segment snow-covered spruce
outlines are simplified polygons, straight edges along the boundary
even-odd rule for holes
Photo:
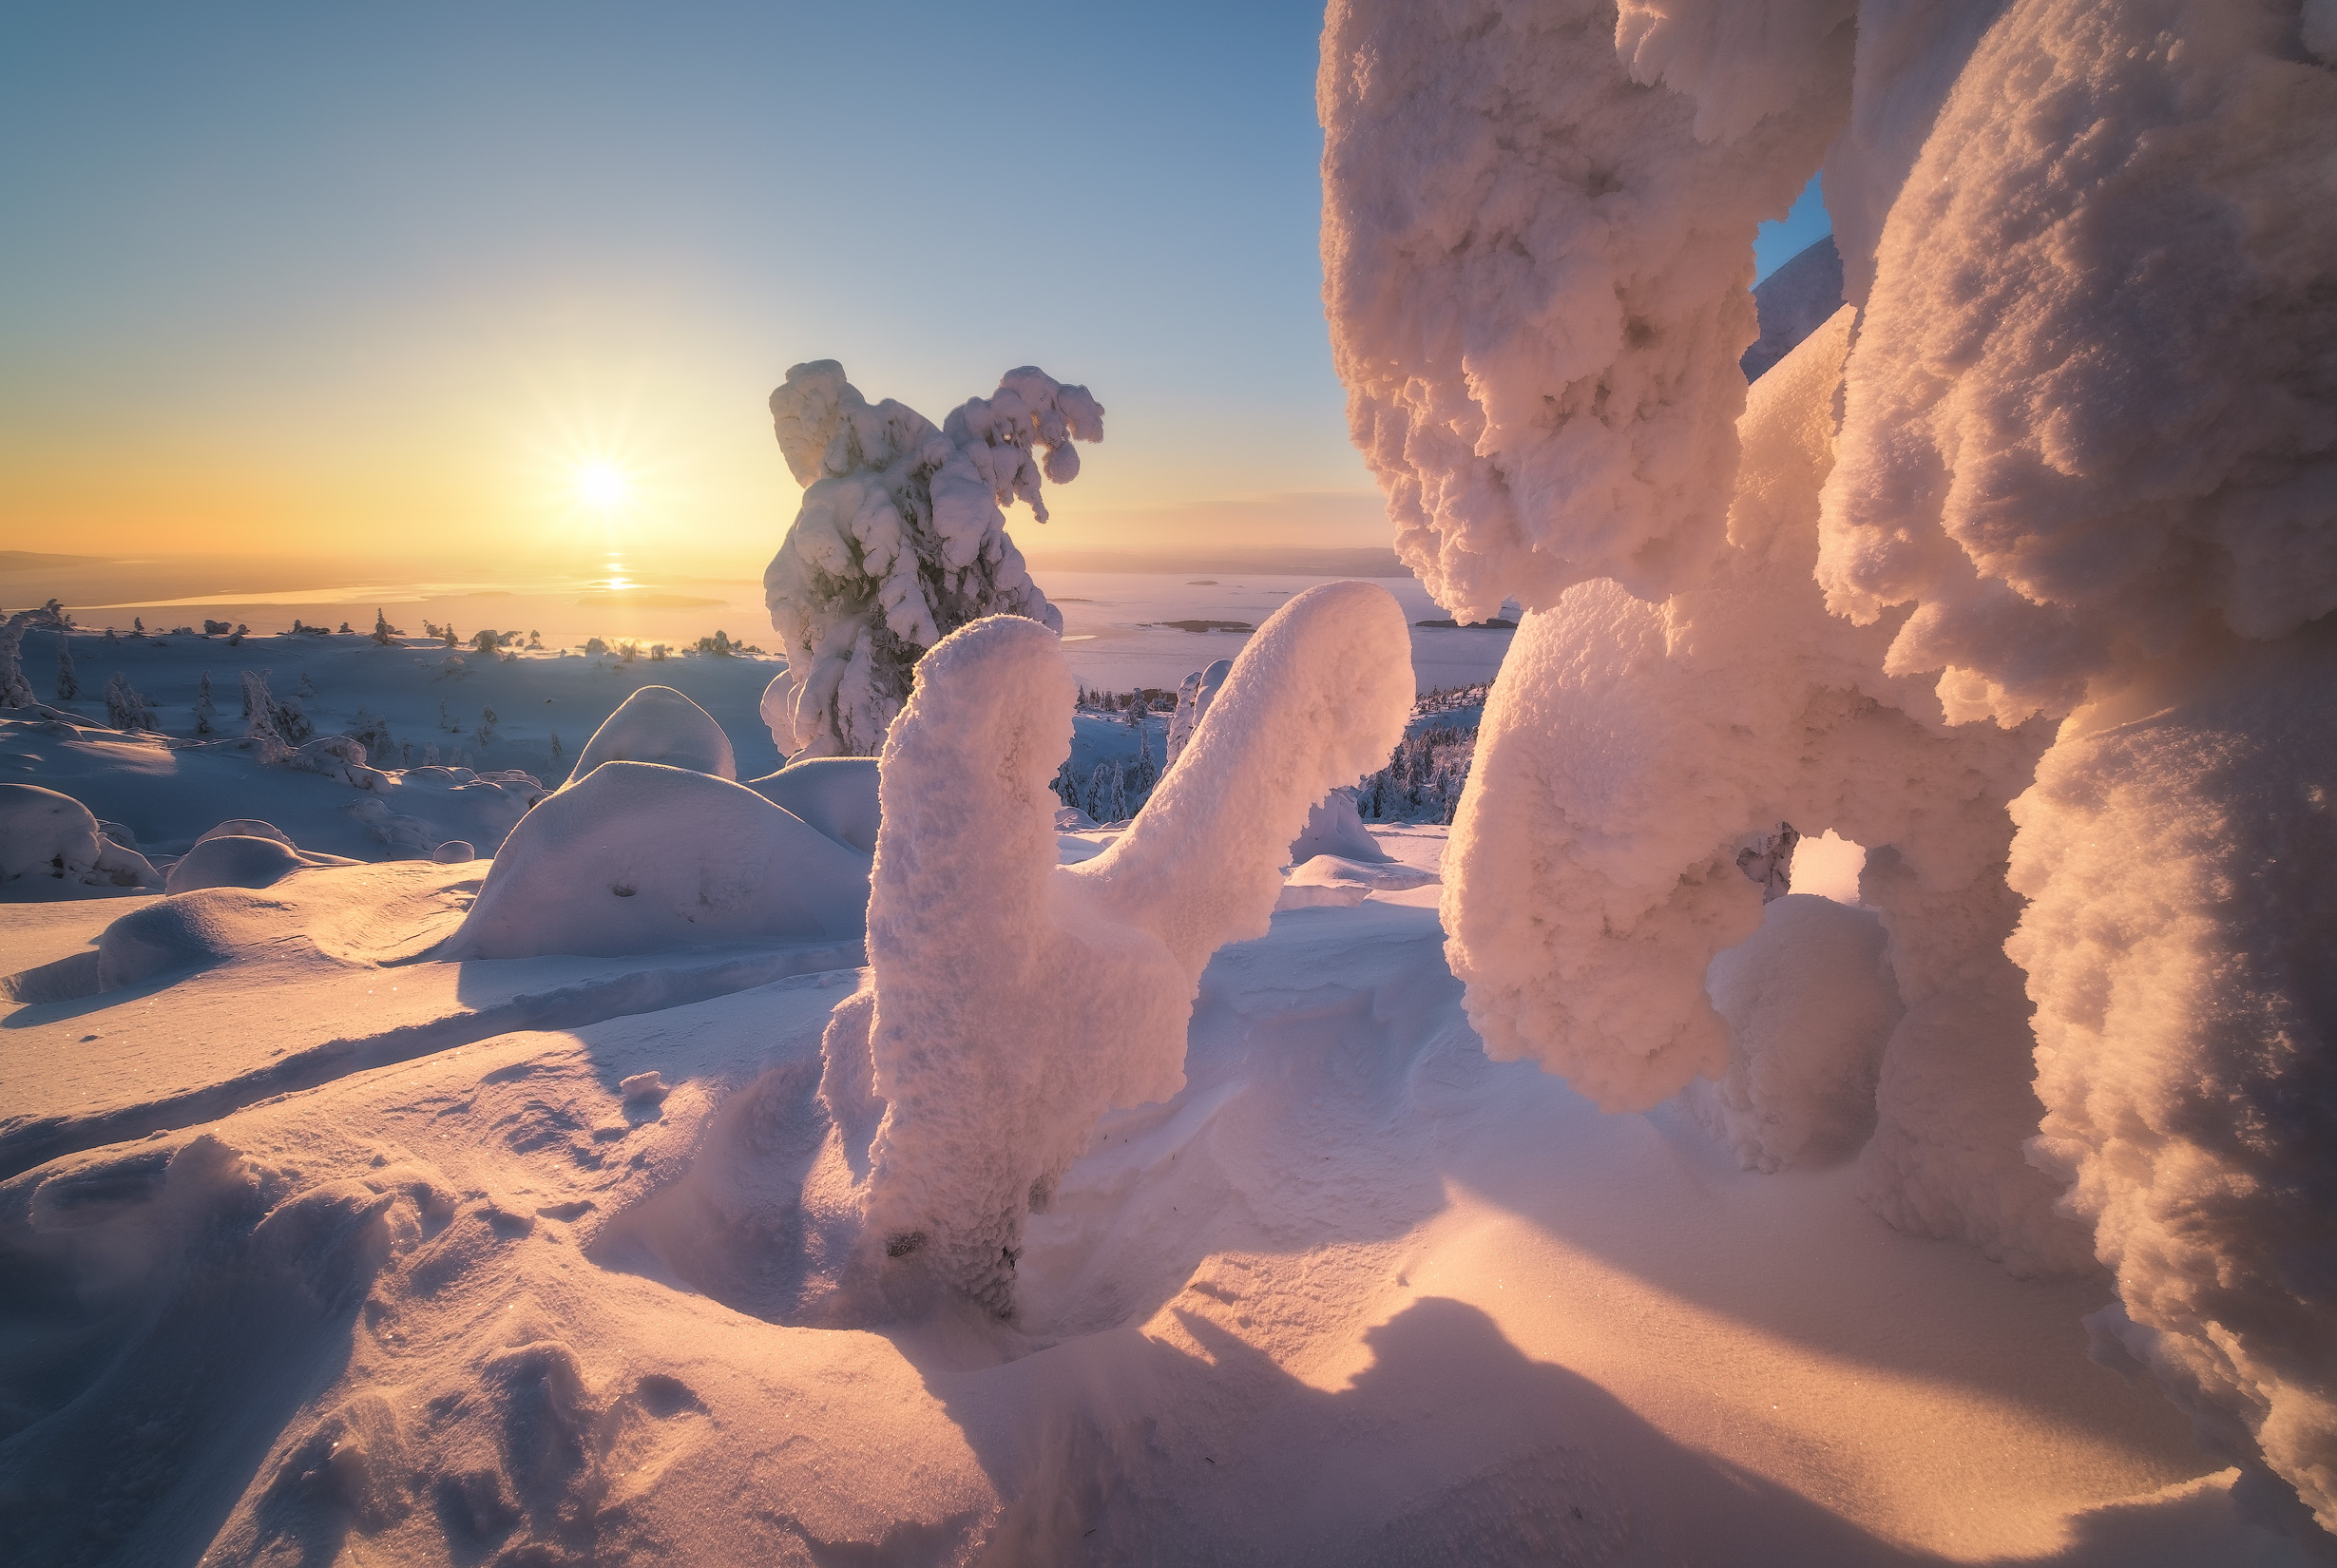
[[[1080,470],[1076,442],[1102,439],[1102,409],[1083,387],[1061,384],[1032,366],[1007,372],[991,397],[971,399],[948,414],[940,429],[895,400],[870,405],[833,360],[793,366],[770,401],[776,436],[794,475],[806,488],[799,513],[765,574],[766,600],[789,666],[763,697],[762,714],[784,755],[875,755],[908,695],[916,660],[951,630],[988,614],[1022,615],[1060,632],[1061,617],[1031,579],[1005,526],[1004,507],[1024,500],[1045,522],[1042,480],[1067,484]]]
[[[1024,1214],[1046,1196],[1106,1109],[1167,1098],[1181,1086],[1186,1025],[1201,970],[1220,944],[1264,933],[1278,893],[1287,847],[1324,793],[1377,766],[1399,736],[1412,698],[1408,630],[1392,598],[1374,586],[1348,582],[1309,589],[1277,611],[1247,644],[1184,753],[1133,824],[1103,854],[1078,866],[1059,867],[1050,779],[1069,742],[1074,685],[1053,634],[1019,617],[987,618],[941,641],[920,667],[916,689],[887,742],[881,764],[882,817],[868,923],[873,1003],[841,1009],[824,1046],[833,1084],[868,1083],[886,1108],[873,1146],[862,1233],[845,1286],[853,1311],[912,1312],[949,1291],[1008,1315]]]

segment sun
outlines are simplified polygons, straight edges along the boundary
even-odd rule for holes
[[[632,488],[628,476],[613,463],[596,460],[584,463],[574,471],[573,482],[574,492],[584,504],[604,512],[615,510],[628,499]]]

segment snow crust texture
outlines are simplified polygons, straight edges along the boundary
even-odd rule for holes
[[[1024,616],[1060,632],[1062,617],[1029,577],[1022,556],[1006,532],[1003,507],[1025,501],[1040,523],[1047,518],[1041,482],[1068,483],[1081,468],[1075,441],[1101,441],[1103,411],[1084,387],[1063,384],[1032,366],[1007,372],[991,397],[971,399],[949,413],[940,429],[897,401],[870,404],[833,360],[793,366],[769,401],[778,445],[804,494],[799,513],[765,574],[766,599],[789,665],[764,695],[762,711],[782,754],[874,755],[909,693],[910,669],[945,634],[994,613]]]
[[[865,1228],[847,1290],[863,1292],[856,1310],[914,1311],[944,1291],[1009,1315],[1025,1215],[1046,1199],[1105,1110],[1171,1098],[1181,1087],[1187,1023],[1202,968],[1221,944],[1264,934],[1276,901],[1287,850],[1315,801],[1377,765],[1400,736],[1412,700],[1408,628],[1390,595],[1350,582],[1319,586],[1291,600],[1246,644],[1168,777],[1108,851],[1077,866],[1060,866],[1049,781],[1068,751],[1075,687],[1053,633],[1027,619],[990,617],[948,637],[929,655],[881,758],[882,813],[867,932],[873,995],[840,1011],[825,1043],[827,1080],[834,1088],[838,1122],[856,1120],[852,1107],[882,1103],[865,1196]]]
[[[1756,336],[1750,246],[1759,221],[1783,216],[1847,113],[1849,35],[1839,0],[1623,9],[1630,51],[1619,57],[1615,9],[1593,0],[1336,0],[1326,22],[1317,93],[1324,128],[1326,300],[1353,436],[1387,493],[1400,556],[1458,620],[1484,621],[1507,598],[1546,609],[1572,584],[1604,577],[1654,597],[1696,581],[1721,542],[1744,379],[1737,359]],[[1711,104],[1643,83],[1711,85]]]

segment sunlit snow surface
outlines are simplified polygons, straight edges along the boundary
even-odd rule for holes
[[[2162,1399],[2088,1363],[2078,1317],[2105,1297],[2101,1282],[2020,1283],[1970,1250],[1893,1233],[1854,1198],[1850,1171],[1747,1175],[1677,1108],[1605,1117],[1529,1064],[1487,1061],[1442,960],[1434,885],[1274,917],[1269,936],[1225,949],[1205,972],[1181,1094],[1108,1119],[1028,1231],[1014,1327],[945,1319],[915,1332],[817,1331],[767,1322],[764,1283],[796,1244],[788,1213],[757,1206],[754,1173],[802,1159],[827,1012],[858,980],[805,946],[595,960],[431,961],[412,954],[459,921],[476,872],[417,864],[302,872],[249,902],[247,937],[208,966],[104,995],[17,1007],[0,1020],[0,1215],[9,1434],[0,1449],[0,1542],[10,1561],[325,1560],[469,1562],[538,1547],[543,1560],[736,1562],[1886,1562],[2280,1563],[2283,1547],[2232,1521],[2228,1494]],[[68,957],[136,900],[0,908],[10,966]],[[1398,862],[1434,870],[1443,829],[1381,830]]]

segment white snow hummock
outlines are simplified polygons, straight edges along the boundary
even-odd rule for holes
[[[245,834],[214,831],[206,834],[171,867],[164,885],[171,895],[214,887],[255,889],[268,888],[291,873],[319,866],[344,866],[357,863],[342,857],[302,852],[278,832]]]
[[[921,662],[916,689],[887,743],[882,762],[883,814],[868,923],[872,1000],[840,1011],[825,1044],[829,1083],[869,1087],[833,1095],[839,1123],[871,1097],[884,1108],[872,1154],[852,1291],[873,1290],[890,1311],[915,1310],[937,1291],[959,1292],[995,1315],[1011,1314],[1025,1214],[1041,1207],[1106,1109],[1170,1098],[1182,1086],[1186,1026],[1201,969],[1220,945],[1263,933],[1276,902],[1287,846],[1321,795],[1379,765],[1399,736],[1412,702],[1408,629],[1392,598],[1372,585],[1345,582],[1294,597],[1246,645],[1181,757],[1140,814],[1101,856],[1060,867],[1049,782],[1069,746],[1074,687],[1053,634],[1025,619],[987,618],[946,639]]]
[[[1041,480],[1067,484],[1081,468],[1075,441],[1101,441],[1103,411],[1084,387],[1060,383],[1033,366],[1008,371],[990,398],[972,398],[949,413],[940,429],[895,400],[870,405],[834,360],[794,365],[770,399],[775,433],[795,480],[806,487],[800,510],[765,574],[766,600],[789,666],[763,694],[762,714],[783,755],[874,755],[910,691],[911,668],[944,635],[982,616],[1022,615],[1060,632],[1063,619],[1034,583],[1005,526],[1004,507],[1025,501],[1039,523],[1047,520]]]
[[[749,789],[707,774],[657,762],[606,761],[529,811],[505,840],[450,951],[456,956],[501,958],[548,954],[620,955],[702,945],[850,939],[860,931],[868,887],[870,857],[807,825]]]
[[[875,757],[815,757],[799,760],[760,778],[746,781],[746,786],[837,841],[872,855],[874,851],[880,820],[879,770]]]
[[[718,722],[687,696],[663,685],[646,685],[630,694],[602,724],[577,755],[570,782],[581,780],[602,763],[618,760],[659,763],[733,780],[737,776],[733,746]]]

